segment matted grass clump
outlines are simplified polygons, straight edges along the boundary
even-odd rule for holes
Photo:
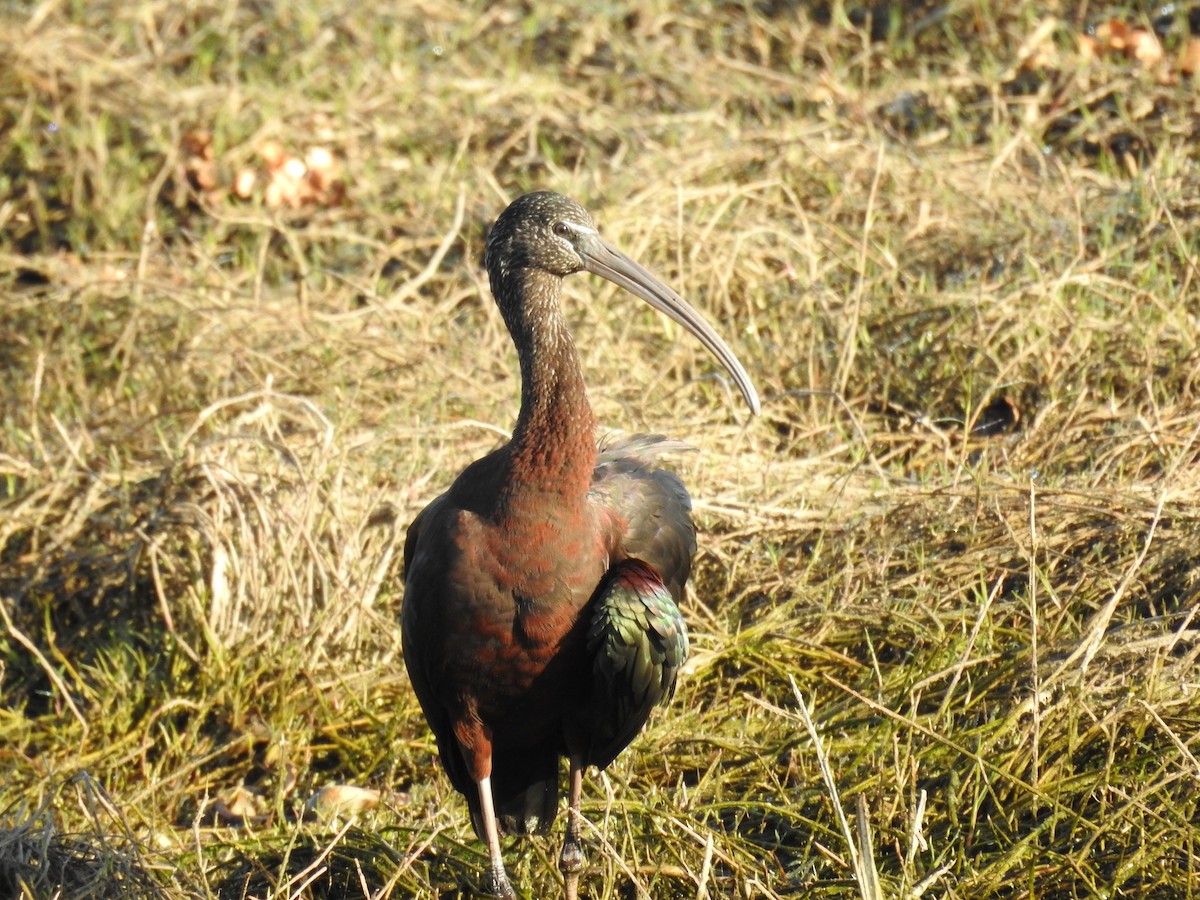
[[[673,703],[585,793],[586,897],[1192,897],[1200,883],[1200,568],[1200,360],[1195,115],[1189,16],[1048,4],[610,4],[596,13],[554,3],[466,4],[18,4],[0,19],[0,754],[0,893],[30,898],[473,897],[486,857],[445,777],[399,658],[400,546],[407,522],[467,464],[505,439],[518,407],[517,363],[480,268],[486,228],[515,194],[558,189],[593,209],[606,236],[660,273],[718,324],[756,379],[765,407],[754,420],[699,346],[617,289],[580,277],[567,282],[567,308],[603,429],[666,432],[702,450],[675,460],[694,496],[702,543],[687,613],[694,651]],[[558,835],[507,847],[510,873],[523,897],[556,896]]]

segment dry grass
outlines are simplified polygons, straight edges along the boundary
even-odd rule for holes
[[[753,422],[695,343],[608,285],[570,281],[568,303],[600,422],[613,429],[668,431],[704,451],[678,462],[694,494],[704,538],[688,614],[695,651],[673,705],[586,794],[587,897],[1194,897],[1200,860],[1200,647],[1196,556],[1200,525],[1194,84],[1167,85],[1117,59],[1084,66],[1073,54],[1073,12],[1052,35],[1058,63],[1032,76],[1015,68],[1042,4],[923,4],[874,21],[765,4],[613,6],[586,16],[549,2],[522,6],[265,4],[64,4],[49,0],[0,20],[0,27],[0,432],[0,890],[23,897],[470,896],[484,855],[445,779],[399,660],[397,543],[407,522],[461,467],[506,436],[517,404],[516,361],[479,269],[483,234],[509,197],[536,186],[564,191],[594,209],[607,236],[657,270],[720,324],[759,384],[765,414]],[[203,201],[189,188],[183,134],[210,128],[223,178],[252,161],[262,140],[332,149],[346,172],[346,204],[284,213],[255,202]],[[382,789],[380,809],[330,820],[303,815],[304,800],[330,781]],[[557,893],[553,840],[512,847],[510,870],[525,897]]]

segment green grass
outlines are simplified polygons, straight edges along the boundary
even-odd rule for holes
[[[567,306],[602,429],[667,431],[702,450],[677,462],[694,496],[702,540],[687,614],[694,652],[673,702],[614,765],[585,786],[586,897],[1193,897],[1200,864],[1200,708],[1197,552],[1200,442],[1194,83],[1169,84],[1119,58],[1084,64],[1074,52],[1075,10],[1050,31],[1054,65],[1022,74],[1021,47],[1046,15],[1044,3],[877,4],[878,25],[852,3],[795,12],[785,4],[610,4],[591,14],[547,1],[511,6],[434,2],[417,5],[68,3],[12,6],[0,24],[0,361],[0,892],[23,897],[472,896],[486,858],[443,774],[399,656],[399,541],[414,514],[511,428],[517,404],[516,360],[480,270],[484,235],[507,200],[530,188],[558,189],[593,209],[606,236],[660,273],[718,324],[756,379],[765,408],[753,421],[700,347],[618,290],[581,277],[568,282]],[[345,203],[290,211],[193,190],[184,136],[207,128],[224,185],[272,139],[296,153],[327,147],[343,166]],[[509,871],[523,897],[558,894],[557,837],[508,846]],[[304,816],[305,801],[329,783],[379,789],[381,805],[353,816]],[[1182,13],[1165,40],[1172,54],[1187,35]]]

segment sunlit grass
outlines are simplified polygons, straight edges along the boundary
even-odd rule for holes
[[[663,275],[719,325],[757,380],[765,411],[753,421],[704,351],[618,289],[581,277],[567,283],[567,308],[602,429],[667,431],[702,450],[675,461],[693,492],[702,541],[687,614],[694,650],[673,703],[585,793],[586,897],[869,897],[873,870],[883,897],[1193,896],[1200,744],[1197,619],[1197,293],[1192,84],[1164,84],[1122,60],[1078,61],[1071,18],[1051,30],[1059,64],[1019,81],[1019,53],[1046,13],[1040,5],[970,2],[872,21],[850,3],[804,13],[781,5],[616,5],[588,14],[554,4],[396,6],[48,3],[9,14],[0,30],[0,324],[0,891],[26,897],[473,896],[486,857],[445,777],[399,658],[399,541],[414,514],[511,428],[517,404],[516,360],[480,269],[485,231],[511,196],[536,187],[572,194],[594,211],[605,235]],[[255,163],[262,141],[330,149],[344,167],[345,204],[285,211],[191,190],[183,134],[208,129],[222,178]],[[528,898],[557,894],[557,837],[507,847],[514,883]],[[381,805],[354,817],[306,817],[305,801],[328,783],[379,789]]]

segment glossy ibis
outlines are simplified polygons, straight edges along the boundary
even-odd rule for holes
[[[560,308],[562,279],[581,270],[597,274],[632,292],[688,329],[721,361],[755,413],[760,403],[747,374],[725,343],[687,302],[644,268],[602,240],[586,210],[567,197],[541,191],[517,198],[499,217],[488,238],[485,262],[494,296],[518,351],[522,381],[519,417],[510,442],[464,469],[449,488],[418,515],[408,530],[404,552],[403,651],[412,684],[438,743],[442,763],[455,788],[467,798],[476,832],[490,854],[489,890],[497,897],[515,897],[504,868],[499,835],[545,830],[558,812],[560,757],[570,760],[568,826],[559,862],[569,899],[575,897],[582,864],[579,809],[583,769],[607,766],[642,728],[652,707],[670,695],[689,646],[679,607],[696,547],[688,494],[677,474],[655,467],[657,453],[686,446],[655,436],[638,436],[598,450],[579,358]]]

